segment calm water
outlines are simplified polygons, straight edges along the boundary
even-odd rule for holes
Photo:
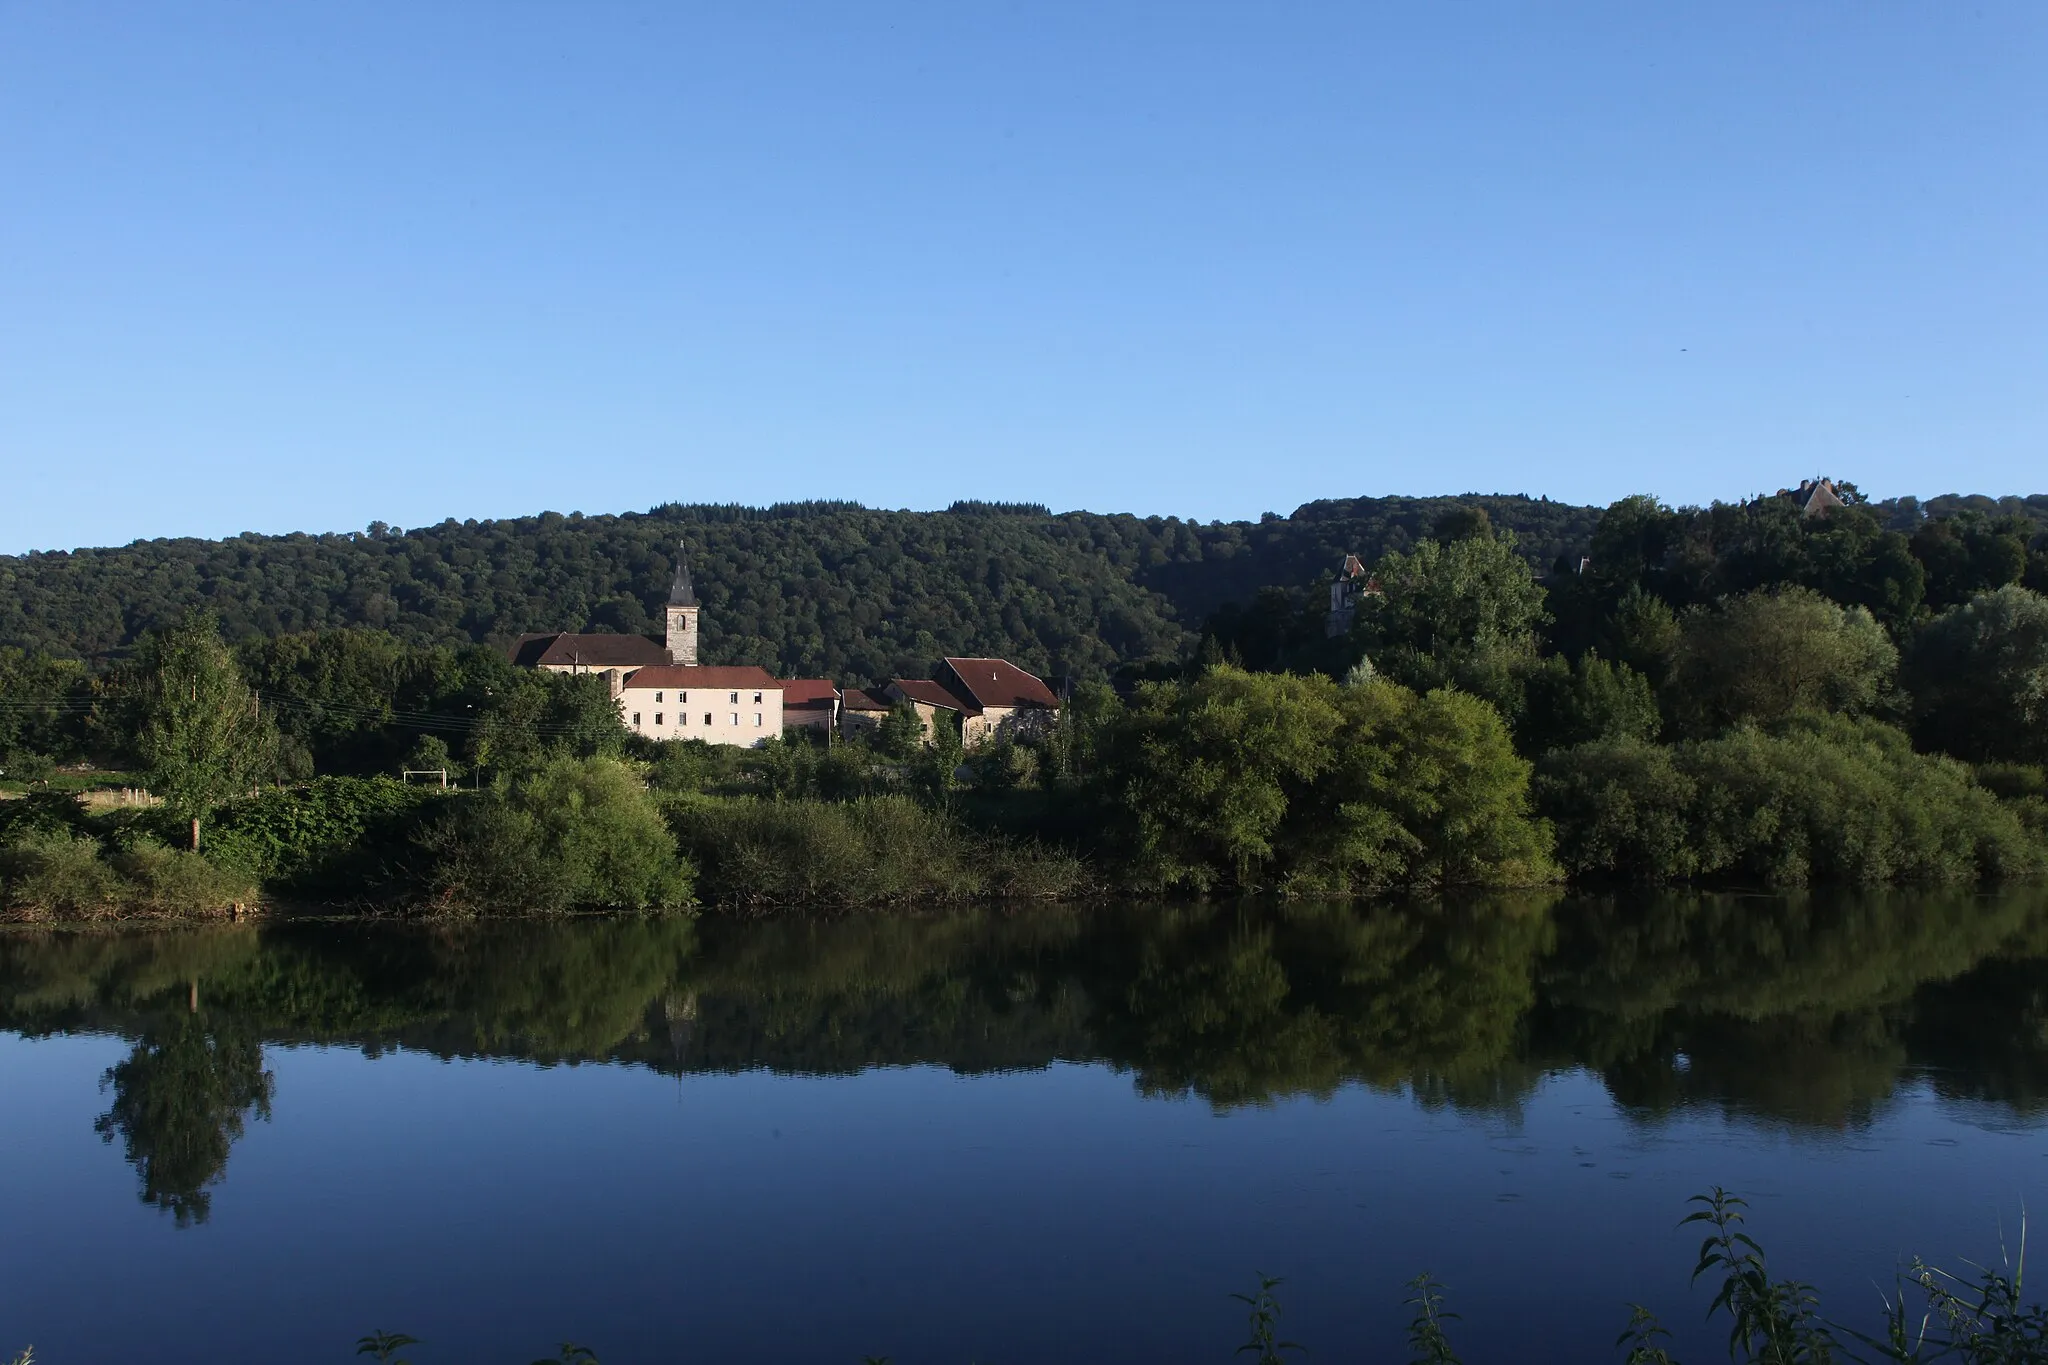
[[[532,1360],[566,1337],[596,1345],[608,1365],[693,1360],[1228,1361],[1244,1332],[1231,1292],[1280,1274],[1287,1331],[1325,1360],[1400,1359],[1403,1280],[1426,1268],[1450,1284],[1468,1361],[1609,1361],[1631,1298],[1659,1307],[1690,1360],[1727,1358],[1686,1278],[1696,1237],[1675,1230],[1686,1196],[1716,1182],[1744,1191],[1777,1269],[1819,1283],[1837,1311],[1860,1316],[1903,1256],[1993,1259],[2024,1205],[2048,1208],[2048,893],[1510,902],[1350,909],[1235,907],[761,924],[621,922],[0,934],[0,1358],[33,1340],[41,1362],[347,1361],[359,1335],[383,1327],[423,1337],[417,1364]]]

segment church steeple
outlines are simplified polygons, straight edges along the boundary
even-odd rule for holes
[[[698,662],[698,632],[700,609],[688,567],[686,548],[678,543],[676,566],[666,613],[666,647],[671,664],[695,667]]]

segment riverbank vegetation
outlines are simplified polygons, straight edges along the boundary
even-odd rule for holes
[[[214,617],[188,616],[94,668],[46,655],[0,650],[0,739],[34,799],[0,802],[0,915],[50,920],[122,913],[238,915],[260,905],[320,904],[439,914],[904,905],[996,897],[1247,893],[1322,896],[1583,882],[1767,885],[1997,882],[2048,870],[2048,597],[2048,557],[2027,520],[1967,511],[1906,527],[1844,486],[1851,504],[1808,518],[1788,498],[1678,511],[1632,497],[1601,514],[1584,547],[1539,578],[1516,534],[1493,525],[1484,502],[1444,504],[1420,536],[1396,536],[1375,564],[1346,631],[1330,636],[1319,596],[1282,588],[1212,614],[1189,652],[1076,680],[1056,724],[962,752],[954,729],[925,747],[901,724],[829,748],[792,736],[748,752],[630,737],[601,681],[520,671],[483,646],[418,645],[370,628],[247,638],[230,651]],[[148,787],[150,804],[85,809],[49,782],[60,763],[118,768]]]

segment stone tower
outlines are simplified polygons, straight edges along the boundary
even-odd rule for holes
[[[666,647],[670,663],[696,667],[698,660],[699,606],[689,572],[685,549],[679,544],[676,568],[666,612]]]

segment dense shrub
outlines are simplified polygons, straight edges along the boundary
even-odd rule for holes
[[[1648,677],[1624,663],[1610,662],[1591,650],[1574,664],[1557,655],[1530,659],[1521,671],[1514,727],[1519,750],[1529,757],[1591,741],[1626,737],[1653,738],[1662,726],[1655,692]]]
[[[250,878],[214,865],[202,856],[141,839],[110,853],[99,841],[83,835],[53,831],[21,835],[0,851],[0,902],[11,919],[92,919],[116,916],[225,917],[256,900],[256,886]]]
[[[19,798],[0,800],[0,846],[26,836],[53,833],[79,834],[87,832],[88,816],[78,797],[74,793],[40,790]]]
[[[445,796],[438,788],[410,787],[395,780],[324,777],[300,787],[274,790],[226,805],[214,814],[207,853],[210,860],[277,886],[303,890],[365,889],[389,885],[424,806]]]
[[[445,909],[556,912],[582,908],[644,910],[682,908],[690,903],[693,877],[655,803],[633,771],[621,761],[601,758],[554,760],[503,788],[453,800],[422,834],[420,845],[430,861],[427,877],[433,902]]]
[[[1421,696],[1386,682],[1337,690],[1343,725],[1333,737],[1331,765],[1292,807],[1283,837],[1283,885],[1297,893],[1330,894],[1399,886],[1432,888],[1527,885],[1555,879],[1550,831],[1531,814],[1529,763],[1516,755],[1500,714],[1480,699],[1442,688]]]
[[[1528,810],[1529,765],[1516,756],[1500,715],[1482,700],[1441,688],[1423,696],[1380,680],[1342,687],[1326,678],[1252,674],[1218,666],[1191,683],[1146,683],[1129,711],[1109,721],[1096,786],[1110,824],[1110,836],[1133,884],[1147,888],[1285,885],[1299,891],[1335,892],[1398,885],[1506,885],[1541,880],[1555,873],[1547,857],[1548,835]]]
[[[1561,858],[1574,875],[1649,881],[1701,876],[1779,884],[1989,880],[2033,873],[2043,866],[2042,844],[2018,816],[1953,760],[1915,753],[1904,733],[1875,721],[1801,716],[1768,729],[1749,727],[1663,751],[1636,741],[1599,743],[1561,752],[1548,758],[1537,790],[1541,807],[1559,825]]]
[[[1085,887],[1083,868],[1073,856],[1033,842],[972,833],[945,815],[901,796],[882,796],[841,803],[701,798],[680,801],[671,806],[671,819],[686,850],[701,868],[704,899],[722,904],[840,906],[953,901],[984,897],[1051,897],[1074,894]]]
[[[1590,742],[1548,755],[1540,765],[1535,784],[1536,805],[1554,822],[1558,860],[1570,874],[1645,883],[1691,878],[1702,870],[1691,821],[1698,783],[1678,767],[1676,749],[1631,737]]]

